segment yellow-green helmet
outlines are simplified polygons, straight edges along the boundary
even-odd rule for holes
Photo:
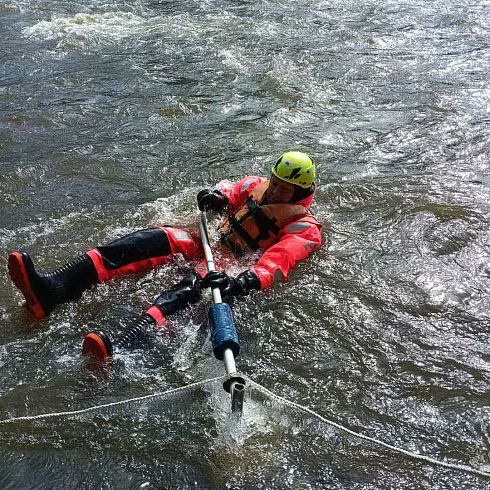
[[[291,151],[283,154],[272,168],[272,173],[278,178],[289,183],[299,186],[306,189],[310,188],[314,182],[315,178],[315,166],[309,156],[305,153],[297,151]]]

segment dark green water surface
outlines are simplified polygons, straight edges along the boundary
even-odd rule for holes
[[[186,266],[180,261],[143,275],[129,277],[96,287],[77,302],[61,306],[45,321],[33,321],[21,307],[22,297],[7,277],[7,256],[13,250],[29,251],[40,270],[50,270],[88,249],[139,228],[166,223],[197,231],[196,192],[223,179],[235,180],[246,174],[268,175],[272,163],[284,150],[307,150],[317,163],[319,181],[314,213],[325,225],[325,247],[297,268],[288,282],[233,303],[242,349],[237,368],[265,388],[354,431],[431,458],[490,472],[490,149],[490,5],[484,0],[223,1],[9,1],[0,4],[0,387],[0,420],[46,413],[72,411],[170,390],[224,374],[223,365],[212,356],[205,319],[210,297],[174,318],[171,337],[155,337],[145,346],[117,356],[112,374],[102,380],[82,368],[81,341],[89,329],[99,327],[115,335],[146,309],[160,291],[179,278]],[[490,488],[490,479],[425,463],[349,435],[250,386],[240,424],[230,417],[230,401],[217,381],[149,401],[116,406],[80,415],[0,424],[0,489],[243,489],[482,490]]]

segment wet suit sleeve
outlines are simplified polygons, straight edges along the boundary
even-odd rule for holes
[[[248,176],[236,183],[226,184],[220,187],[220,191],[229,199],[229,205],[228,212],[234,212],[247,198],[252,190],[258,185],[266,180],[264,178],[256,176]]]
[[[308,216],[289,224],[280,231],[278,236],[279,241],[266,250],[257,263],[251,270],[256,274],[260,281],[261,290],[271,286],[274,281],[285,281],[298,261],[304,260],[321,246],[322,240],[321,229],[322,225],[312,216]]]

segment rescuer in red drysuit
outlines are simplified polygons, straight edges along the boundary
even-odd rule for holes
[[[172,288],[162,292],[151,307],[139,319],[135,325],[122,334],[114,345],[125,348],[151,327],[166,324],[164,318],[199,300],[202,288],[218,287],[224,296],[248,295],[250,291],[268,288],[276,281],[285,281],[297,262],[306,258],[321,246],[321,225],[309,211],[315,192],[315,166],[307,154],[293,151],[282,155],[273,167],[270,181],[253,175],[233,184],[214,191],[207,189],[199,192],[197,197],[199,210],[207,209],[227,213],[220,225],[221,243],[238,257],[251,250],[262,252],[255,265],[234,277],[218,271],[210,272],[203,277],[193,271]],[[203,258],[202,243],[187,232],[170,226],[159,226],[131,233],[104,246],[98,246],[48,274],[37,274],[29,254],[15,251],[9,255],[9,273],[14,283],[24,295],[26,309],[37,319],[45,318],[58,304],[79,298],[83,292],[94,285],[128,273],[140,273],[168,262],[178,253],[191,262]],[[83,352],[104,361],[108,360],[112,352],[112,344],[106,334],[96,330],[84,337]]]

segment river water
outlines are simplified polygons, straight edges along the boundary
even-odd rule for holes
[[[442,0],[154,1],[6,1],[0,7],[1,56],[0,73],[0,282],[0,419],[79,410],[171,390],[225,374],[223,365],[212,356],[205,319],[210,297],[174,318],[171,336],[157,336],[140,348],[116,356],[113,372],[100,379],[82,367],[81,342],[89,328],[101,327],[114,335],[146,309],[158,292],[179,278],[186,266],[181,260],[142,276],[129,277],[93,288],[80,301],[61,306],[45,321],[33,321],[21,307],[22,298],[7,276],[6,257],[13,250],[29,251],[39,269],[47,271],[89,249],[128,232],[156,224],[171,224],[197,231],[196,192],[223,179],[235,180],[247,174],[268,175],[272,163],[284,150],[307,150],[317,163],[319,178],[314,213],[325,225],[325,246],[295,270],[289,282],[232,303],[242,346],[237,368],[261,386],[353,431],[437,460],[490,472],[490,279],[489,212],[490,2]],[[249,382],[242,420],[230,416],[229,398],[217,380],[168,395],[80,414],[0,424],[0,488],[31,489],[487,489],[490,483],[485,477],[424,462],[358,438],[279,401]]]

